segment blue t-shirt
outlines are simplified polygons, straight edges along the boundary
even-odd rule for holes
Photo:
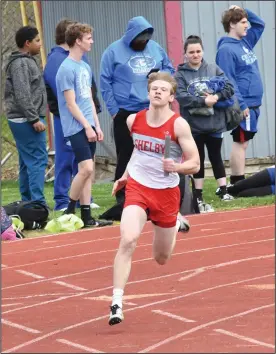
[[[64,137],[68,137],[77,133],[83,129],[83,125],[77,120],[73,116],[67,107],[66,101],[64,95],[64,91],[69,90],[74,90],[76,98],[76,103],[83,114],[91,126],[95,126],[92,108],[91,90],[92,80],[92,71],[88,64],[81,60],[79,62],[67,57],[62,63],[57,72],[56,79],[57,94],[60,116]]]

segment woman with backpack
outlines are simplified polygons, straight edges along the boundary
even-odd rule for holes
[[[204,167],[205,153],[204,148],[206,146],[213,171],[218,187],[216,194],[219,194],[222,201],[228,201],[234,198],[227,193],[226,180],[226,174],[221,154],[221,150],[223,138],[223,132],[227,131],[225,113],[225,107],[228,100],[230,100],[234,93],[233,85],[228,81],[223,72],[216,64],[208,64],[203,58],[203,46],[201,38],[191,34],[184,43],[184,48],[186,63],[179,65],[175,76],[178,86],[176,94],[176,98],[180,106],[181,115],[186,119],[189,124],[200,155],[200,171],[194,175],[196,197],[198,202],[200,211],[214,211],[210,207],[203,202]]]

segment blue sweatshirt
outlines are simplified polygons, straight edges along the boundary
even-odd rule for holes
[[[216,63],[224,72],[227,77],[233,84],[235,89],[235,93],[238,99],[241,109],[244,110],[249,107],[254,107],[262,105],[263,87],[262,80],[260,74],[256,55],[253,51],[253,49],[263,33],[265,25],[264,21],[257,16],[252,12],[250,10],[246,9],[251,27],[247,30],[247,35],[240,40],[229,37],[222,37],[219,41],[217,47]]]
[[[139,34],[145,30],[153,28],[143,16],[138,16],[133,18],[129,21],[125,35],[120,39],[112,43],[104,52],[101,60],[100,73],[100,87],[103,99],[111,116],[117,113],[120,108],[130,111],[139,111],[149,107],[147,84],[147,75],[151,69],[156,68],[173,74],[175,70],[165,51],[157,42],[150,40],[143,51],[134,51],[130,46],[131,41]]]

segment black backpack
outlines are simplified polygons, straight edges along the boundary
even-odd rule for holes
[[[24,224],[24,229],[27,230],[39,229],[44,227],[46,225],[49,214],[48,208],[42,203],[38,201],[17,201],[4,206],[3,206],[8,216],[17,215],[19,216],[21,220]]]
[[[181,215],[188,215],[200,213],[198,205],[196,196],[195,195],[195,186],[193,177],[191,175],[187,175],[179,174],[180,180],[179,184],[180,192],[180,211]]]

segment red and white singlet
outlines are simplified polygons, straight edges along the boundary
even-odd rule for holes
[[[147,187],[155,189],[175,188],[179,183],[179,175],[175,172],[165,176],[163,167],[162,158],[164,156],[165,148],[165,137],[168,133],[171,137],[170,156],[176,163],[181,163],[183,153],[181,148],[177,141],[174,131],[174,126],[175,120],[180,116],[176,112],[171,118],[159,127],[152,127],[148,125],[146,118],[147,109],[137,113],[131,129],[131,133],[134,144],[134,150],[133,155],[128,165],[129,176],[139,183]]]

